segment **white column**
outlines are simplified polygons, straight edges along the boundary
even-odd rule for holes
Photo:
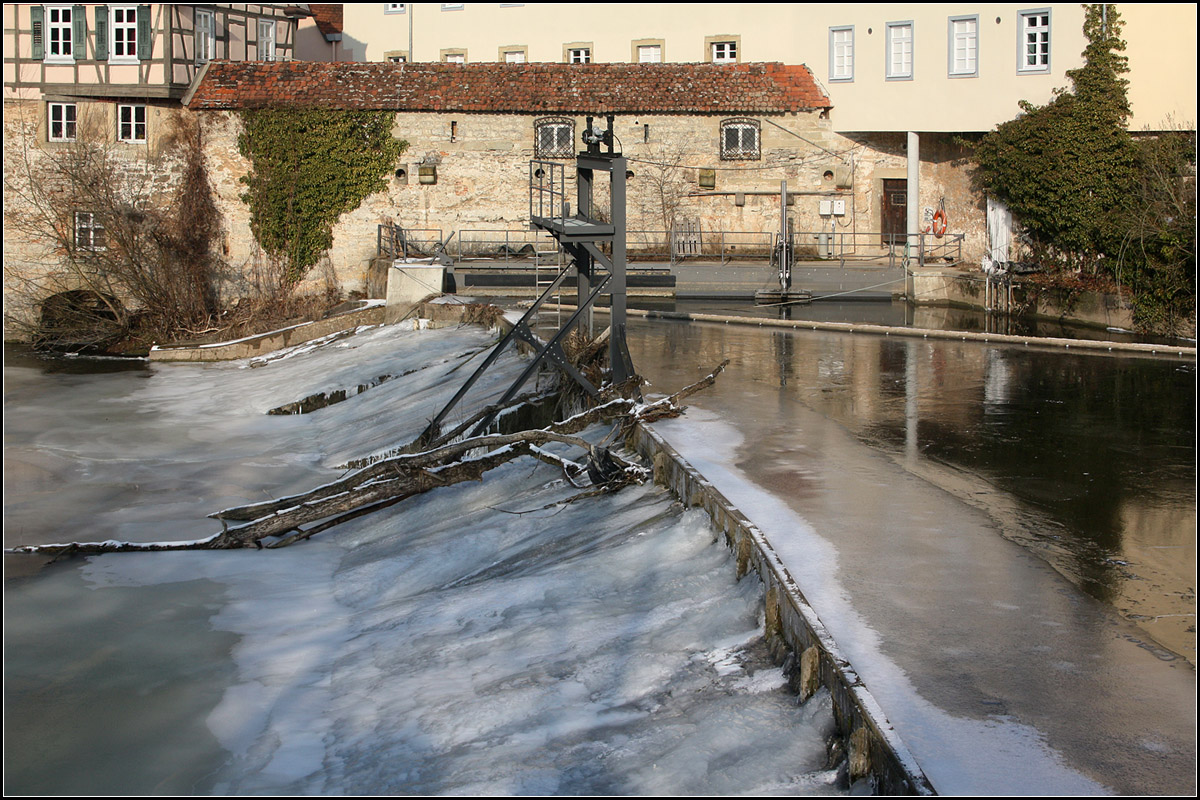
[[[910,259],[910,268],[906,276],[905,293],[909,300],[913,301],[914,291],[911,267],[919,262],[920,233],[919,170],[920,157],[919,152],[919,137],[916,132],[908,131],[907,136],[907,182],[906,203],[907,219],[906,232],[908,236]]]

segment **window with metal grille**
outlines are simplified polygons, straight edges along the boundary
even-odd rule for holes
[[[546,118],[535,121],[535,156],[541,158],[569,158],[574,156],[574,122],[566,118]]]
[[[92,212],[75,212],[74,217],[75,245],[77,249],[92,251],[104,249],[104,229],[99,223]]]
[[[760,126],[758,122],[750,119],[733,119],[723,121],[721,127],[721,160],[757,160],[761,158],[760,141]]]
[[[1050,11],[1045,9],[1020,13],[1021,49],[1019,56],[1018,69],[1022,72],[1045,72],[1049,71],[1050,55]]]

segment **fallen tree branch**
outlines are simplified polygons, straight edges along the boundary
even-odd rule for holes
[[[613,491],[648,478],[648,470],[628,462],[609,451],[574,435],[594,424],[619,417],[622,431],[639,421],[651,421],[681,414],[680,400],[712,384],[726,365],[725,361],[703,379],[657,402],[641,403],[625,398],[615,398],[542,429],[479,436],[441,445],[425,451],[394,456],[372,464],[341,479],[299,495],[222,510],[209,516],[222,522],[222,531],[210,537],[183,542],[134,543],[114,541],[35,545],[9,549],[4,552],[50,555],[56,558],[84,554],[257,547],[284,547],[434,488],[482,478],[485,472],[522,456],[531,456],[560,467],[573,487],[582,488],[573,480],[587,471],[594,487],[550,507]],[[553,443],[579,448],[589,455],[587,466],[544,450],[542,446]],[[230,521],[246,523],[230,527]]]

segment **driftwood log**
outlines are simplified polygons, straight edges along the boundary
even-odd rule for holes
[[[648,404],[618,396],[542,429],[477,436],[451,442],[471,425],[470,420],[436,439],[432,445],[413,453],[418,443],[400,449],[401,453],[373,462],[340,479],[299,495],[226,509],[209,515],[221,523],[222,530],[208,537],[191,541],[146,543],[110,541],[32,545],[6,549],[5,553],[49,555],[56,558],[102,553],[282,547],[311,537],[339,524],[391,506],[430,489],[482,478],[487,471],[520,457],[534,457],[561,468],[568,481],[577,488],[584,488],[577,480],[587,475],[593,488],[563,502],[617,490],[632,483],[641,483],[649,474],[645,468],[626,462],[606,448],[594,445],[574,434],[600,422],[617,420],[617,434],[637,423],[677,416],[684,410],[679,401],[710,385],[728,362],[724,362],[701,380],[665,398]],[[550,453],[543,447],[556,443],[579,449],[587,459],[582,463]],[[528,401],[529,397],[514,399],[513,406]]]

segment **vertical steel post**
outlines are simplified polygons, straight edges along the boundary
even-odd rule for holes
[[[620,383],[630,377],[626,368],[627,346],[625,342],[626,318],[626,246],[627,224],[626,201],[627,159],[622,156],[612,159],[611,194],[611,214],[614,231],[612,250],[611,304],[610,361],[614,383]]]

